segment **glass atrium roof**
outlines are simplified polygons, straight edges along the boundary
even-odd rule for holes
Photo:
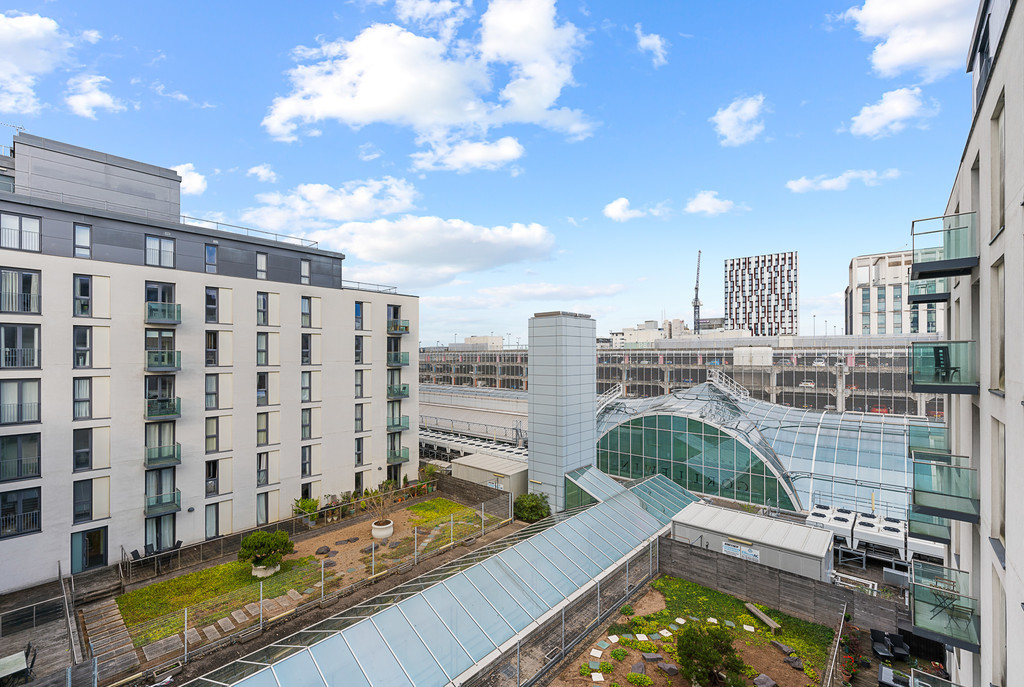
[[[573,472],[575,481],[601,502],[559,513],[405,583],[384,594],[332,616],[189,683],[194,686],[241,685],[248,687],[325,687],[330,684],[363,687],[441,685],[464,679],[490,662],[524,633],[556,612],[563,603],[662,531],[676,513],[697,498],[660,474],[626,489],[592,467]]]
[[[869,508],[874,497],[875,506],[905,519],[912,487],[912,466],[907,444],[921,438],[935,446],[945,435],[945,424],[920,417],[797,409],[754,399],[735,396],[712,381],[685,390],[658,397],[615,401],[598,417],[597,436],[601,436],[624,421],[647,415],[674,415],[696,419],[729,431],[749,444],[774,472],[790,481],[805,506],[820,501]]]

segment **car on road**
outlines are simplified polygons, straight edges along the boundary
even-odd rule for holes
[[[812,366],[818,367],[822,367],[826,366],[826,361],[822,358],[818,358],[813,361]]]
[[[812,380],[805,380],[799,383],[799,387],[806,388],[814,388],[816,383]]]

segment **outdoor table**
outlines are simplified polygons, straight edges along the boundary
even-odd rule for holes
[[[956,582],[945,578],[936,577],[932,591],[938,603],[936,608],[931,617],[933,619],[940,613],[944,612],[949,613],[950,607],[954,605],[959,598],[959,596]]]
[[[1,658],[0,659],[0,681],[10,676],[26,670],[27,666],[26,657],[24,652],[20,652]]]

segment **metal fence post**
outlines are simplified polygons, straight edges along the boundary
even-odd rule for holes
[[[72,667],[68,666],[66,670],[66,687],[72,687]]]
[[[601,582],[599,578],[597,581],[597,618],[600,622],[601,614]]]
[[[485,532],[485,502],[481,502],[481,536],[483,536]]]
[[[93,672],[92,670],[93,676],[93,687],[98,687],[98,657],[94,656],[93,659]]]
[[[261,579],[260,584],[260,629],[262,633],[263,627],[263,582]]]
[[[451,517],[450,532],[450,542],[453,546],[454,540],[454,514],[451,514],[450,519]]]
[[[516,674],[516,682],[517,686],[521,684],[520,671],[520,662],[521,664],[520,656],[521,640],[517,640],[517,651]]]
[[[188,627],[188,609],[187,606],[184,610],[184,663],[187,663],[188,657],[188,633],[187,635]]]
[[[375,551],[377,547],[376,542],[371,542],[370,546],[371,548],[371,576],[375,576]]]
[[[324,565],[326,558],[321,561],[321,601],[325,600],[324,599],[325,578],[324,573],[325,569]]]
[[[653,576],[653,540],[649,544],[649,578]]]
[[[418,562],[418,526],[414,526],[414,567]]]

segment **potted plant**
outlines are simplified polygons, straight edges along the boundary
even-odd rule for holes
[[[364,502],[374,517],[372,525],[372,536],[376,539],[384,539],[392,536],[394,529],[394,523],[389,517],[394,504],[395,488],[395,482],[391,480],[386,480],[375,490],[371,494]]]
[[[431,463],[425,463],[420,470],[427,492],[433,492],[435,487],[433,480],[435,480],[439,470],[437,466]]]
[[[280,565],[284,555],[294,552],[294,547],[286,531],[277,530],[273,532],[257,531],[249,534],[242,540],[238,556],[238,560],[251,562],[253,576],[260,578],[269,577],[280,570]]]
[[[294,500],[293,509],[293,514],[301,516],[303,523],[310,527],[315,525],[318,517],[320,508],[319,499],[305,499],[301,498]]]

